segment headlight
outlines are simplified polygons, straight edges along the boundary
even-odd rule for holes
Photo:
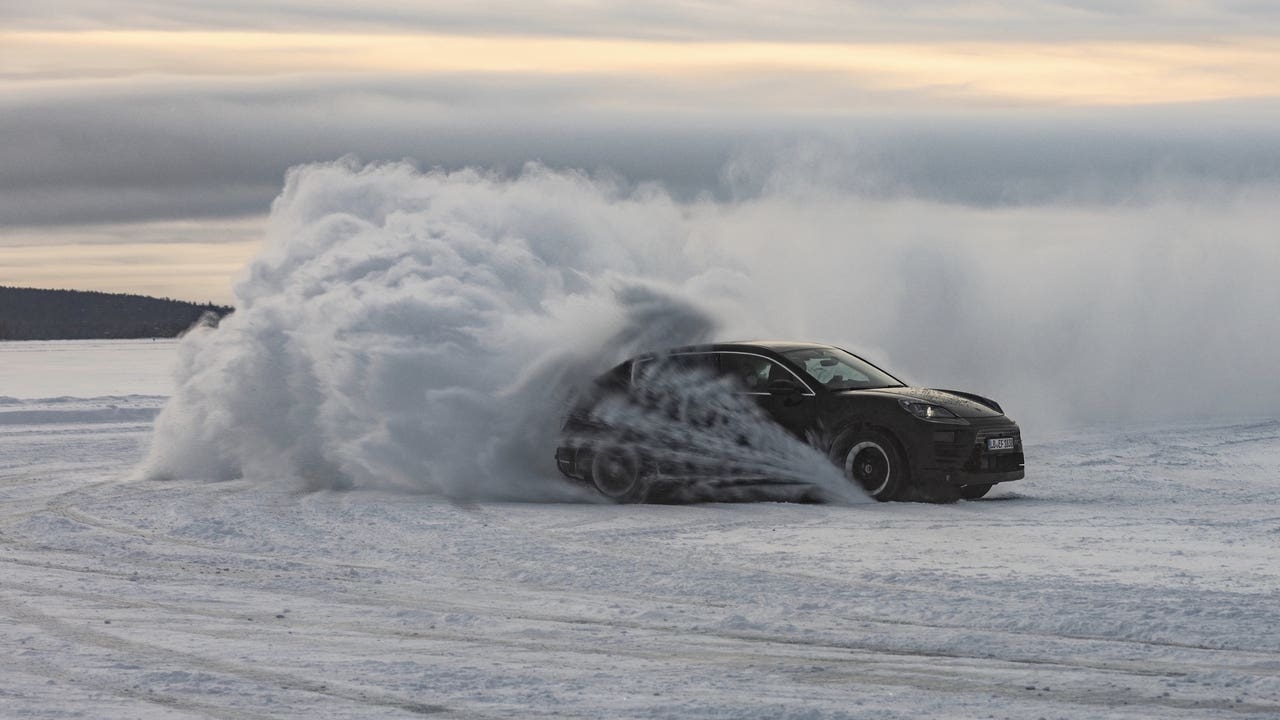
[[[931,422],[953,424],[968,424],[967,420],[959,417],[953,412],[942,406],[911,399],[899,399],[901,406],[909,413],[923,420]]]

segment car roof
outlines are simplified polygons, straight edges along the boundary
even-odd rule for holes
[[[728,343],[724,343],[730,345],[736,345],[749,346],[766,349],[781,353],[794,350],[803,349],[830,348],[831,346],[826,344],[810,342],[771,340],[758,340],[756,341],[747,341]]]
[[[831,346],[818,343],[789,341],[764,340],[762,341],[742,341],[720,342],[671,348],[658,352],[659,355],[686,352],[730,351],[753,351],[765,350],[780,353],[801,349],[829,348]]]

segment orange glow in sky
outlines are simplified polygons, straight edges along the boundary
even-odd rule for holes
[[[120,198],[179,197],[157,210],[141,200],[137,213],[106,213],[101,223],[88,214],[21,225],[0,219],[0,284],[128,291],[227,301],[233,274],[252,253],[265,218],[240,204],[226,216],[182,218],[183,192],[201,193],[223,188],[215,183],[170,189],[165,173],[187,161],[180,156],[151,177],[113,137],[132,138],[149,150],[152,128],[168,130],[165,101],[180,110],[185,97],[260,90],[244,108],[270,105],[273,92],[313,83],[307,117],[329,120],[325,83],[358,97],[348,105],[373,108],[354,117],[466,118],[472,102],[483,110],[560,122],[557,113],[624,117],[656,116],[707,113],[707,124],[757,117],[765,124],[794,117],[846,118],[882,112],[958,115],[970,110],[1013,116],[1023,108],[1104,108],[1280,97],[1280,37],[1219,37],[1194,41],[1120,40],[879,42],[687,41],[537,36],[235,31],[95,30],[0,30],[0,110],[56,107],[63,100],[118,107],[116,136],[106,135],[85,110],[62,113],[58,121],[86,112],[75,130],[45,131],[37,118],[24,138],[0,138],[14,149],[9,165],[21,195],[7,207],[63,202],[78,193],[102,196],[101,207],[117,211]],[[192,158],[226,154],[228,167],[253,155],[252,138],[203,147],[205,116],[175,113],[173,138],[199,138],[186,146]],[[394,79],[396,88],[434,77],[446,78],[447,91],[423,94],[408,111],[392,92],[380,96],[373,80]],[[353,120],[349,137],[337,117],[331,146],[310,156],[290,155],[288,163],[330,159],[351,150],[341,143],[364,127]],[[474,100],[465,92],[486,82],[519,92]],[[82,162],[112,180],[87,187],[77,173]],[[151,92],[151,116],[128,103]],[[524,97],[525,79],[544,83]],[[1167,110],[1155,106],[1146,112],[1163,119]],[[542,158],[534,151],[513,161]],[[209,106],[234,107],[230,99]]]
[[[757,42],[663,42],[624,40],[365,34],[290,34],[247,32],[96,31],[92,32],[14,32],[0,35],[0,46],[7,48],[2,77],[25,83],[145,75],[254,75],[314,73],[522,73],[648,76],[678,79],[768,73],[794,75],[800,83],[840,73],[869,90],[932,90],[959,104],[1114,105],[1182,102],[1276,95],[1280,90],[1280,38],[1246,38],[1194,44],[1146,43],[997,43],[953,42],[926,44],[863,43],[849,44]]]

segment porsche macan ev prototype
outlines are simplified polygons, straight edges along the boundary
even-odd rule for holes
[[[567,415],[555,457],[562,474],[591,486],[611,500],[633,502],[654,498],[654,489],[688,480],[687,467],[678,467],[688,455],[680,446],[686,436],[678,428],[659,442],[634,442],[635,430],[599,408],[611,402],[655,404],[651,369],[669,366],[696,373],[741,399],[744,407],[826,454],[848,481],[855,483],[877,500],[949,501],[982,498],[995,484],[1024,478],[1024,458],[1019,428],[995,401],[966,392],[910,387],[864,359],[836,347],[811,343],[766,341],[727,343],[679,348],[628,359],[597,379]],[[699,401],[696,393],[681,400],[685,406]],[[768,478],[744,477],[735,480],[768,482]]]

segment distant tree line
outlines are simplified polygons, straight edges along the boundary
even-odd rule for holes
[[[170,299],[129,294],[83,291],[23,288],[0,286],[0,340],[112,339],[176,337],[189,328],[208,312],[216,321],[232,312],[232,308],[211,303],[200,304]]]

